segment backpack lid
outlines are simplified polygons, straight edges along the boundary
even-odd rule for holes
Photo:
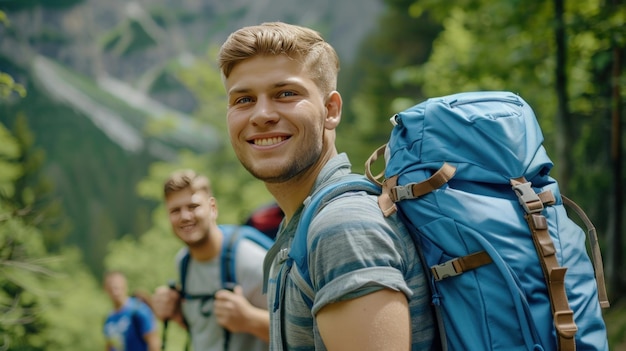
[[[392,131],[388,146],[390,152],[385,172],[386,177],[425,169],[437,171],[445,161],[458,167],[454,180],[467,180],[491,183],[508,183],[509,179],[524,176],[530,180],[537,176],[544,176],[548,174],[553,165],[542,145],[543,135],[532,109],[519,95],[508,92],[493,92],[488,91],[462,93],[429,99],[397,114],[392,120],[397,124]]]

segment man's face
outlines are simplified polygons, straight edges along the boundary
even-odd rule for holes
[[[214,198],[209,196],[205,191],[194,191],[190,188],[171,193],[167,196],[165,201],[171,226],[176,236],[189,246],[192,246],[204,243],[208,238],[210,225],[211,221],[215,221],[217,216],[217,210]]]
[[[127,282],[124,276],[117,274],[112,274],[107,277],[105,283],[105,289],[107,293],[113,302],[117,305],[122,305],[127,297],[128,296],[127,287]]]
[[[329,126],[327,121],[328,111],[325,99],[320,90],[300,63],[283,55],[254,57],[239,63],[225,81],[229,104],[227,116],[230,139],[235,152],[243,165],[252,175],[268,183],[277,183],[284,182],[309,169],[319,161],[324,147],[324,134]]]

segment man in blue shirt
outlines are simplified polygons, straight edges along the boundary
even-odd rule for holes
[[[111,272],[106,274],[104,282],[104,287],[113,304],[114,310],[108,315],[104,325],[104,333],[106,341],[106,351],[156,351],[160,349],[160,342],[157,331],[155,318],[149,306],[138,298],[128,296],[127,280],[123,273],[119,272]]]

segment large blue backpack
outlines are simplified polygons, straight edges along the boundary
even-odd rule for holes
[[[602,263],[595,230],[583,211],[559,192],[558,183],[548,174],[553,165],[542,146],[543,136],[532,109],[520,96],[509,92],[470,92],[429,99],[392,117],[394,126],[388,143],[374,152],[366,164],[366,176],[352,175],[319,190],[307,201],[289,255],[301,272],[308,272],[306,256],[306,236],[310,220],[330,198],[347,191],[365,191],[379,195],[380,208],[386,216],[397,211],[412,234],[431,279],[432,300],[439,325],[443,350],[464,350],[608,350],[606,329],[601,310],[609,305],[604,284]],[[564,201],[579,214],[587,225],[593,266],[587,252],[585,232],[567,216]],[[384,154],[386,162],[384,173],[372,175],[372,164]]]

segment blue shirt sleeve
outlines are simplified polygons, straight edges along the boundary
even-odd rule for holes
[[[136,315],[137,315],[137,320],[139,323],[139,329],[141,332],[142,336],[146,334],[155,330],[156,328],[156,320],[154,315],[152,311],[148,305],[141,301],[138,301],[139,305]]]

